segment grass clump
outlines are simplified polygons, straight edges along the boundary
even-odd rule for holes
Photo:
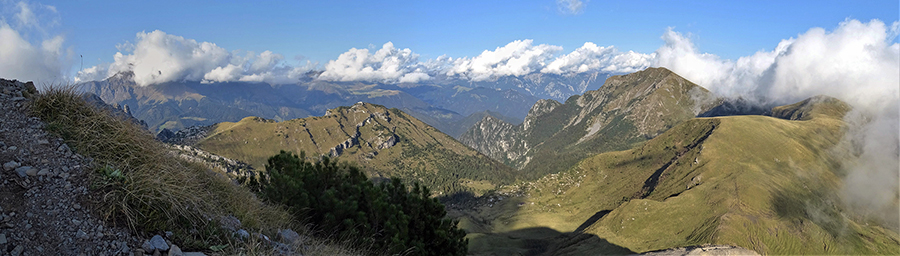
[[[267,254],[251,242],[239,242],[238,246],[222,246],[236,243],[230,233],[221,228],[218,222],[220,217],[231,215],[241,220],[243,229],[271,234],[278,229],[291,228],[303,232],[302,226],[292,221],[289,213],[282,208],[266,204],[256,198],[253,193],[232,183],[230,179],[209,170],[200,164],[190,163],[178,158],[138,124],[116,115],[108,108],[103,108],[86,101],[74,86],[50,86],[35,98],[30,108],[31,114],[40,118],[47,123],[48,130],[64,139],[74,151],[93,160],[89,174],[91,192],[99,196],[95,203],[99,213],[109,222],[126,226],[136,233],[148,235],[165,231],[173,231],[173,241],[188,250],[209,250],[213,248],[235,253],[248,254]],[[330,249],[347,253],[340,248]]]

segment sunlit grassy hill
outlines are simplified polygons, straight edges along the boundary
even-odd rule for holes
[[[877,225],[875,221],[850,214],[844,207],[838,193],[843,175],[838,144],[844,132],[842,117],[850,107],[834,98],[816,97],[799,103],[773,109],[773,116],[736,116],[692,119],[676,126],[659,136],[631,150],[604,153],[586,159],[567,171],[546,176],[540,180],[505,187],[488,202],[472,207],[457,207],[451,214],[461,219],[461,226],[470,231],[470,253],[518,253],[581,254],[644,252],[675,247],[708,244],[724,244],[740,246],[765,254],[900,254],[900,238],[897,233]]]
[[[283,150],[297,152],[306,152],[311,157],[331,156],[340,161],[348,161],[364,168],[372,177],[387,177],[396,176],[410,182],[417,181],[428,186],[438,193],[465,190],[480,193],[514,181],[513,170],[465,146],[451,137],[399,110],[367,103],[358,103],[348,107],[341,107],[327,111],[325,116],[290,120],[281,122],[254,117],[249,117],[234,123],[228,122],[216,124],[206,139],[199,142],[197,146],[212,153],[248,162],[257,169],[263,169],[267,158]]]

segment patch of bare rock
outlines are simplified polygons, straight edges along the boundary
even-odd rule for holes
[[[724,255],[758,256],[759,254],[754,251],[740,247],[728,245],[704,245],[702,246],[694,246],[678,248],[674,248],[665,250],[642,253],[639,255],[658,256],[703,256]]]

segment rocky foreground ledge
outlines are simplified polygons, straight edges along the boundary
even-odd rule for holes
[[[0,79],[0,163],[2,167],[0,174],[0,255],[205,255],[201,253],[182,252],[177,246],[161,236],[145,239],[132,235],[126,228],[110,226],[102,221],[90,202],[98,200],[88,190],[89,183],[87,176],[92,160],[74,153],[61,139],[48,134],[43,128],[47,125],[39,119],[27,115],[28,103],[37,92],[32,82],[25,83]]]
[[[724,255],[758,256],[759,254],[751,250],[740,247],[727,245],[705,245],[701,246],[695,246],[670,249],[643,253],[639,255],[652,256],[703,256]]]

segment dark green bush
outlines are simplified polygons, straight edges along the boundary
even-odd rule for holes
[[[446,213],[443,205],[436,198],[431,198],[429,189],[416,183],[410,190],[397,177],[377,185],[368,180],[364,173],[354,166],[335,163],[326,158],[314,163],[305,161],[305,154],[297,155],[282,151],[269,159],[265,174],[258,179],[252,178],[245,183],[258,192],[263,199],[287,206],[294,216],[315,226],[321,236],[356,239],[372,251],[418,255],[466,255],[467,246],[466,233],[456,227],[456,222],[445,218]]]

